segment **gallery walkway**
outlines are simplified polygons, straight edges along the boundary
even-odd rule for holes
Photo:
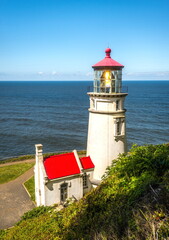
[[[20,220],[20,217],[26,212],[30,210],[35,207],[34,203],[31,200],[28,194],[22,184],[32,176],[33,176],[33,168],[31,168],[21,176],[14,180],[4,184],[0,184],[0,229],[5,229],[11,227]],[[8,164],[4,164],[0,166],[10,165]],[[32,160],[28,160],[24,162],[26,162]]]

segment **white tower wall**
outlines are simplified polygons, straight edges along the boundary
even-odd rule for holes
[[[94,175],[93,178],[100,180],[105,172],[107,167],[111,165],[113,159],[116,159],[120,153],[124,153],[127,149],[126,148],[126,135],[125,112],[126,111],[123,106],[124,99],[127,94],[119,93],[116,94],[88,93],[90,97],[89,122],[88,130],[87,153],[91,158],[95,165]]]

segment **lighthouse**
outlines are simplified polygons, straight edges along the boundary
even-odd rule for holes
[[[126,109],[124,108],[124,104],[125,98],[128,94],[122,87],[122,70],[124,66],[111,58],[111,49],[107,48],[105,51],[106,57],[91,67],[94,69],[94,78],[93,91],[88,93],[90,99],[89,118],[88,128],[87,151],[87,156],[90,156],[95,166],[94,172],[93,179],[100,180],[105,172],[107,167],[111,165],[113,159],[116,159],[120,153],[124,153],[127,149],[126,138],[126,120],[125,115]]]

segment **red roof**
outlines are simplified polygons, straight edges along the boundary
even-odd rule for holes
[[[89,155],[88,157],[84,157],[80,158],[80,161],[82,165],[83,169],[87,169],[94,168],[95,167]]]
[[[53,179],[63,177],[80,173],[80,170],[75,157],[74,153],[68,153],[64,154],[56,155],[46,158],[44,161],[44,165],[46,172],[47,175],[49,179]]]
[[[93,68],[108,67],[114,67],[123,68],[124,66],[111,58],[110,53],[111,53],[111,49],[109,48],[108,48],[105,50],[106,56],[105,58],[94,65],[92,66]]]

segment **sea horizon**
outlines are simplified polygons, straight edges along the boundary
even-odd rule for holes
[[[93,79],[89,80],[0,80],[0,82],[93,82]],[[158,82],[156,81],[162,82],[169,81],[169,79],[163,80],[165,79],[161,80],[157,79],[147,80],[149,79],[141,80],[142,79],[134,80],[127,80],[123,79],[122,82],[133,82],[133,81],[135,82],[140,81],[138,82],[143,81],[147,82],[151,81],[151,82],[153,81]]]
[[[0,159],[29,154],[34,154],[34,145],[40,143],[44,145],[44,152],[72,151],[73,149],[82,150],[86,150],[88,123],[88,117],[89,99],[87,95],[87,89],[90,84],[91,87],[94,81],[84,80],[56,80],[44,81],[12,80],[10,81],[0,81],[0,112],[1,110],[0,121],[1,125],[0,130]],[[142,145],[147,144],[154,144],[167,143],[169,139],[169,80],[123,80],[123,86],[128,85],[128,95],[125,102],[127,125],[127,134],[128,150],[134,144]]]

